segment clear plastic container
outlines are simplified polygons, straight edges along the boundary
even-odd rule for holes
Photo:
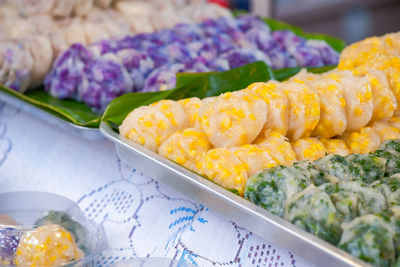
[[[138,258],[130,259],[114,263],[111,267],[155,267],[153,266],[162,267],[196,267],[196,265],[194,265],[182,260],[176,260],[165,258],[150,257],[146,258]]]
[[[50,211],[64,212],[74,221],[82,225],[86,230],[82,242],[84,242],[86,252],[83,258],[77,261],[69,262],[66,266],[78,266],[83,267],[95,266],[95,259],[98,254],[107,249],[107,245],[103,227],[87,219],[76,203],[69,199],[55,194],[49,193],[29,191],[19,191],[0,194],[0,213],[8,216],[12,218],[23,228],[30,228],[34,227],[36,221],[49,214]]]

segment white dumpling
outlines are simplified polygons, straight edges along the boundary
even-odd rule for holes
[[[75,0],[75,3],[73,9],[73,15],[78,16],[83,16],[87,14],[93,6],[93,0]]]
[[[62,29],[65,39],[66,42],[69,46],[75,43],[80,43],[85,45],[89,43],[88,42],[86,38],[86,34],[84,29],[82,26],[82,22],[80,19],[76,18],[71,21],[71,23],[67,26],[62,28]]]
[[[17,0],[19,9],[20,10],[20,14],[24,16],[28,16],[40,14],[51,14],[54,4],[56,0]],[[57,3],[59,1],[70,1],[68,0],[57,0]]]
[[[113,1],[114,0],[94,0],[94,4],[99,7],[104,8],[109,8],[111,5]]]
[[[56,0],[58,1],[54,1],[54,5],[52,9],[52,15],[56,17],[66,17],[70,16],[73,10],[75,3],[76,0]]]
[[[110,38],[110,36],[106,30],[102,26],[97,23],[88,22],[84,22],[82,26],[83,27],[88,44],[91,44],[98,41]]]
[[[27,40],[28,42],[29,49],[33,59],[33,66],[31,74],[31,79],[30,88],[34,88],[42,84],[44,79],[46,75],[50,70],[53,58],[53,52],[51,43],[48,37],[44,35],[37,35]]]
[[[16,89],[22,93],[26,91],[31,81],[31,74],[33,67],[33,59],[29,50],[29,48],[25,41],[9,40],[0,40],[0,84]]]
[[[30,16],[27,20],[28,22],[32,24],[35,28],[36,33],[41,34],[48,35],[56,32],[59,30],[59,26],[56,22],[50,15],[44,14],[39,14],[41,15]]]
[[[36,31],[35,27],[28,20],[20,18],[7,18],[3,20],[2,20],[0,24],[0,39],[6,39],[23,38],[27,36],[28,35],[33,35],[37,32]]]

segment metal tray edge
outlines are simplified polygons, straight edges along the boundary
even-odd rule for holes
[[[59,118],[32,104],[24,101],[16,97],[6,93],[0,90],[0,100],[6,103],[24,111],[42,120],[63,130],[76,136],[84,138],[88,140],[103,140],[104,136],[100,132],[99,128],[92,128],[76,125],[72,123]]]
[[[149,163],[154,166],[145,170],[153,170],[155,176],[150,176],[172,187],[181,193],[195,200],[216,211],[225,217],[234,220],[249,230],[275,244],[282,246],[312,263],[323,266],[371,266],[357,258],[325,241],[317,237],[298,228],[289,222],[281,218],[270,213],[266,210],[202,177],[167,159],[117,134],[106,122],[102,122],[100,126],[100,132],[108,139],[115,143],[116,149],[122,160],[131,165],[137,161],[140,157],[144,158],[143,162]],[[194,195],[190,195],[187,190],[182,190],[183,182],[187,183],[206,193],[200,196]],[[165,172],[162,176],[157,175],[157,166]],[[135,162],[133,162],[126,153],[135,156]],[[180,184],[175,184],[172,178],[180,180]],[[216,199],[220,203],[213,203]],[[243,217],[243,212],[247,215]]]

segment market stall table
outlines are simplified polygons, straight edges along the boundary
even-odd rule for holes
[[[81,208],[90,219],[103,224],[110,249],[98,257],[97,265],[104,266],[120,260],[135,257],[162,257],[182,259],[200,266],[238,265],[273,266],[311,266],[308,262],[286,250],[278,247],[259,237],[233,222],[151,178],[146,176],[146,170],[141,170],[139,166],[130,167],[122,162],[117,156],[112,143],[107,141],[89,141],[67,134],[56,128],[21,111],[0,102],[0,193],[4,192],[24,190],[35,190],[55,193],[68,197],[77,202]]]

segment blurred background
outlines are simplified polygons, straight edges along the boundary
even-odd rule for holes
[[[273,17],[282,20],[300,27],[309,32],[319,32],[329,34],[343,39],[348,43],[360,40],[373,35],[381,35],[386,33],[400,30],[400,0],[212,0],[209,2],[216,2],[232,8],[251,10],[260,15]]]

